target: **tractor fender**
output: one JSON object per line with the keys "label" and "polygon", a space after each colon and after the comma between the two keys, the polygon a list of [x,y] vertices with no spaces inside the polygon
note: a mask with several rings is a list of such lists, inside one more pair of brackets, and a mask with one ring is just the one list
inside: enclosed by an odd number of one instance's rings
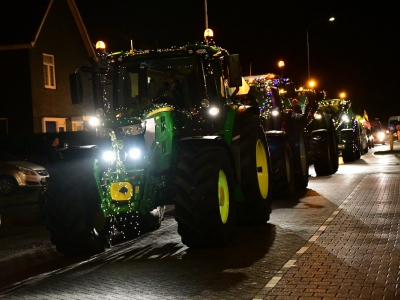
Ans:
{"label": "tractor fender", "polygon": [[205,145],[209,146],[213,144],[216,145],[221,146],[227,149],[230,154],[230,160],[235,171],[235,177],[238,183],[240,180],[240,148],[236,145],[230,145],[220,136],[194,136],[192,137],[188,137],[182,138],[178,140],[178,148],[185,147],[190,147],[197,148],[201,147]]}

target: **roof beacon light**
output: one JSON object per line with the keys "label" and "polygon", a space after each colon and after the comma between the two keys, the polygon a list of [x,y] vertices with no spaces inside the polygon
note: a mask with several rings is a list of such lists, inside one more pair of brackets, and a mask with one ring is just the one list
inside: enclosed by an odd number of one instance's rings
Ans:
{"label": "roof beacon light", "polygon": [[96,44],[96,50],[104,51],[106,47],[105,43],[102,41],[98,41]]}
{"label": "roof beacon light", "polygon": [[214,36],[213,31],[210,29],[206,29],[204,32],[204,37],[207,41],[207,39],[212,39]]}
{"label": "roof beacon light", "polygon": [[210,29],[206,29],[204,32],[204,38],[206,45],[212,44],[210,45],[213,45],[214,44],[213,39],[214,35],[212,30]]}

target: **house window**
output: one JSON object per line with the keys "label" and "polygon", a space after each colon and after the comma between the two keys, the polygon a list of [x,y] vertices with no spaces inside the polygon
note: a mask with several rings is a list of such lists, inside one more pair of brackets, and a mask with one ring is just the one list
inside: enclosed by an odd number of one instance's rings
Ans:
{"label": "house window", "polygon": [[55,55],[44,54],[43,55],[43,64],[44,76],[44,80],[45,88],[52,89],[56,89],[55,67],[54,56]]}

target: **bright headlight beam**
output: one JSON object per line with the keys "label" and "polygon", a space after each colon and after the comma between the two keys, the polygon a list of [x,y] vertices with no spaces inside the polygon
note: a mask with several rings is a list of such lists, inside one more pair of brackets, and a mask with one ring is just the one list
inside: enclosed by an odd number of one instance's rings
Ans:
{"label": "bright headlight beam", "polygon": [[342,121],[347,123],[348,121],[349,123],[349,117],[346,115],[342,115],[341,120],[342,118]]}
{"label": "bright headlight beam", "polygon": [[214,116],[219,114],[219,108],[213,107],[211,109],[210,107],[209,113]]}
{"label": "bright headlight beam", "polygon": [[141,153],[140,149],[136,148],[129,150],[129,156],[134,159],[136,159],[140,158],[141,154]]}
{"label": "bright headlight beam", "polygon": [[91,118],[90,118],[89,123],[91,126],[95,126],[94,127],[99,125],[100,123],[99,118],[93,117]]}
{"label": "bright headlight beam", "polygon": [[113,162],[115,159],[115,155],[113,151],[106,151],[102,154],[104,155],[102,156],[105,161],[109,162]]}

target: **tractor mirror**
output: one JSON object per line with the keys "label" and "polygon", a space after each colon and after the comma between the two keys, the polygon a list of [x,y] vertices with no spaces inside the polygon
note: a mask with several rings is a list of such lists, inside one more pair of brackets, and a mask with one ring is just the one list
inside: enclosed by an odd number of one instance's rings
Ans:
{"label": "tractor mirror", "polygon": [[81,74],[79,73],[74,73],[69,75],[70,85],[70,89],[72,104],[79,104],[83,102],[83,94],[82,85]]}
{"label": "tractor mirror", "polygon": [[240,62],[238,54],[228,55],[228,83],[229,87],[238,87],[242,86],[242,75]]}

